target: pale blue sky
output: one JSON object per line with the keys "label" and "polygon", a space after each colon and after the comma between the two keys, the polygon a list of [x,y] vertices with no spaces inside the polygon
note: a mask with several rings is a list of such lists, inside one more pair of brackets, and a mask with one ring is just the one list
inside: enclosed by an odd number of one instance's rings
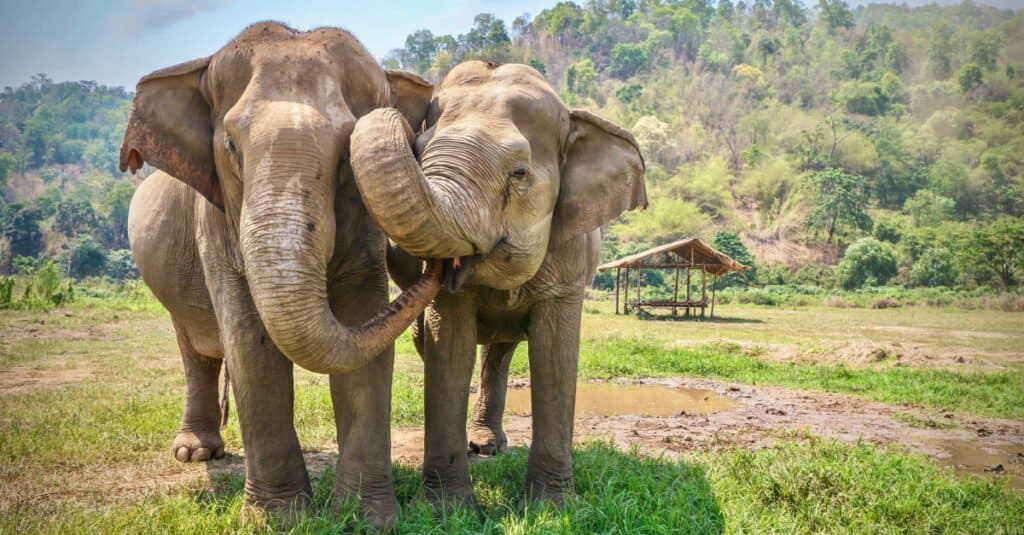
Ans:
{"label": "pale blue sky", "polygon": [[[559,0],[428,0],[322,0],[283,2],[258,0],[0,0],[0,86],[17,86],[36,73],[45,73],[55,80],[94,80],[102,84],[123,86],[132,90],[139,77],[154,70],[214,52],[250,23],[268,19],[280,20],[300,29],[322,26],[339,26],[350,29],[379,59],[391,49],[402,46],[407,35],[417,29],[428,28],[436,34],[459,34],[468,30],[476,13],[491,12],[510,24],[514,18],[524,13],[535,15]],[[981,3],[1018,7],[1024,0],[982,0]],[[929,0],[909,0],[910,4],[922,4]],[[817,0],[804,0],[805,5],[815,5]],[[852,0],[851,4],[865,3],[869,0]]]}
{"label": "pale blue sky", "polygon": [[36,73],[45,73],[54,80],[94,80],[102,84],[123,86],[131,90],[140,77],[154,70],[214,52],[250,23],[268,19],[279,20],[299,29],[308,29],[319,26],[340,26],[353,32],[378,59],[392,49],[402,46],[407,35],[420,28],[428,28],[437,34],[466,33],[477,13],[490,12],[505,20],[509,27],[514,18],[524,13],[536,14],[558,0],[433,0],[427,1],[361,0],[322,0],[283,2],[258,0],[0,0],[0,87],[20,85]]}

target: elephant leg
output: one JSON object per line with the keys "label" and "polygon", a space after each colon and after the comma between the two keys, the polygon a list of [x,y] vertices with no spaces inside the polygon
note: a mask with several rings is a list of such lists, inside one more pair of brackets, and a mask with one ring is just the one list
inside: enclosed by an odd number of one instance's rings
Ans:
{"label": "elephant leg", "polygon": [[471,300],[442,292],[427,309],[422,333],[425,392],[425,444],[423,474],[423,490],[425,498],[437,507],[447,504],[476,505],[468,470],[466,417],[476,344],[476,306]]}
{"label": "elephant leg", "polygon": [[518,342],[485,345],[481,347],[480,359],[481,369],[479,395],[475,404],[470,424],[470,437],[469,448],[472,452],[491,456],[507,449],[507,439],[502,427],[502,422],[505,406],[509,366]]}
{"label": "elephant leg", "polygon": [[186,383],[185,409],[179,433],[172,443],[172,450],[176,459],[181,462],[195,462],[221,458],[224,454],[224,443],[220,434],[221,412],[218,400],[218,379],[222,363],[220,359],[203,356],[196,351],[188,337],[184,327],[174,321],[177,340],[183,361]]}
{"label": "elephant leg", "polygon": [[[391,392],[395,350],[391,346],[367,365],[350,373],[330,376],[331,393],[334,407],[339,447],[335,495],[339,502],[350,497],[358,498],[364,516],[371,525],[381,530],[393,526],[397,519],[399,510],[393,484],[391,460],[390,424]],[[333,307],[344,325],[359,325],[377,310],[386,306],[385,281],[380,281],[375,287],[380,289],[371,294],[357,295],[350,303]]]}
{"label": "elephant leg", "polygon": [[[294,394],[293,365],[276,347],[267,333],[253,304],[247,287],[242,280],[234,280],[223,288],[215,276],[207,276],[214,295],[220,322],[222,342],[231,376],[230,382],[233,390],[244,449],[246,470],[245,497],[247,505],[285,516],[281,519],[286,522],[311,500],[311,487],[294,426]],[[248,506],[242,514],[249,515]]]}
{"label": "elephant leg", "polygon": [[582,296],[572,298],[539,302],[532,307],[529,325],[529,354],[533,435],[528,460],[526,482],[526,494],[533,499],[549,500],[560,506],[565,493],[573,491],[572,445]]}

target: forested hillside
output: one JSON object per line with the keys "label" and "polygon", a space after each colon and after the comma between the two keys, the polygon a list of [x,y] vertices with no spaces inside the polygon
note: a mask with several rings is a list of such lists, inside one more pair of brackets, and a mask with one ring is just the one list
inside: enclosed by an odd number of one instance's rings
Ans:
{"label": "forested hillside", "polygon": [[[1017,285],[1024,247],[1024,127],[1024,14],[973,5],[915,8],[880,5],[852,9],[841,0],[823,0],[808,8],[796,0],[757,0],[751,2],[595,0],[580,3],[562,2],[534,16],[524,15],[508,23],[482,13],[464,35],[435,35],[425,29],[408,36],[404,48],[394,50],[385,62],[440,80],[455,63],[470,58],[529,63],[543,73],[569,105],[594,109],[630,129],[644,148],[651,208],[612,224],[604,253],[609,256],[695,234],[711,238],[721,231],[736,232],[761,266],[779,264],[792,269],[760,269],[761,282],[831,283],[835,274],[847,287],[896,281],[917,285]],[[871,236],[859,249],[886,267],[858,280],[812,264],[835,264],[850,244]],[[715,240],[722,245],[736,242],[726,234]]]}
{"label": "forested hillside", "polygon": [[126,229],[128,205],[137,181],[117,171],[118,153],[131,95],[120,88],[110,88],[91,82],[54,82],[42,74],[17,88],[6,87],[0,97],[0,200],[0,272],[35,270],[40,260],[47,258],[58,260],[65,274],[79,277],[104,274],[119,276],[131,274],[133,265],[129,254]]}
{"label": "forested hillside", "polygon": [[[386,65],[412,70],[438,82],[457,62],[468,59],[529,63],[542,72],[570,106],[590,108],[631,130],[645,151],[650,209],[628,214],[609,226],[604,251],[606,259],[685,236],[700,235],[759,266],[749,284],[797,283],[852,287],[892,283],[916,286],[1015,287],[1021,283],[1024,253],[1024,14],[971,4],[910,8],[884,4],[853,8],[841,0],[822,0],[807,7],[797,0],[718,1],[592,0],[580,3],[564,2],[508,22],[480,13],[462,35],[435,35],[426,29],[415,32],[383,60]],[[0,98],[0,269],[10,273],[19,257],[59,257],[67,273],[80,276],[124,272],[124,248],[126,207],[136,180],[116,171],[117,152],[130,94],[88,82],[54,83],[41,74],[19,88],[6,88]]]}

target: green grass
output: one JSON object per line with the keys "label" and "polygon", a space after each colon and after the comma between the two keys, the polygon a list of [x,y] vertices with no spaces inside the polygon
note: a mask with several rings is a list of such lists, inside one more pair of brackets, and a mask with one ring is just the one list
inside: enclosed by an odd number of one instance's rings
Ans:
{"label": "green grass", "polygon": [[[735,344],[710,344],[669,348],[662,342],[644,339],[609,336],[603,338],[581,341],[579,377],[591,379],[607,379],[621,377],[685,376],[714,378],[751,384],[766,384],[850,394],[869,399],[894,403],[908,403],[927,407],[962,411],[991,416],[1015,418],[1024,417],[1024,375],[1018,371],[962,373],[943,369],[892,367],[879,369],[815,364],[766,362],[743,352]],[[510,371],[513,375],[528,377],[529,371],[526,347],[519,347]]]}
{"label": "green grass", "polygon": [[[395,467],[397,493],[403,509],[397,533],[842,533],[908,532],[913,533],[1019,533],[1024,512],[1024,498],[1009,493],[995,483],[954,477],[918,457],[862,444],[847,446],[814,439],[757,451],[738,450],[696,454],[679,461],[646,458],[597,442],[578,447],[575,455],[577,494],[562,511],[527,503],[520,497],[527,452],[518,448],[491,460],[470,465],[473,481],[482,508],[478,511],[460,508],[438,515],[417,498],[419,474],[408,467]],[[270,532],[267,528],[240,524],[242,474],[235,473],[215,478],[212,489],[149,496],[131,503],[100,510],[61,504],[42,511],[23,509],[11,511],[0,520],[0,531],[26,533],[129,532],[164,533],[193,533]],[[314,505],[291,531],[295,533],[368,532],[351,501],[337,507],[331,502],[333,471],[329,468],[314,479]]]}

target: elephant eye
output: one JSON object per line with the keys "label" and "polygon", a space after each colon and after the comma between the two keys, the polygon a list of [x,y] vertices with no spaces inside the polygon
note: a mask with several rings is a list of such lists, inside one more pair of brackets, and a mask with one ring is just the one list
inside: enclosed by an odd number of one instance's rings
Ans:
{"label": "elephant eye", "polygon": [[225,135],[225,145],[228,151],[232,153],[237,153],[237,149],[233,140],[230,135]]}
{"label": "elephant eye", "polygon": [[519,166],[510,171],[510,176],[517,179],[521,179],[525,178],[528,172],[528,168],[525,166]]}

